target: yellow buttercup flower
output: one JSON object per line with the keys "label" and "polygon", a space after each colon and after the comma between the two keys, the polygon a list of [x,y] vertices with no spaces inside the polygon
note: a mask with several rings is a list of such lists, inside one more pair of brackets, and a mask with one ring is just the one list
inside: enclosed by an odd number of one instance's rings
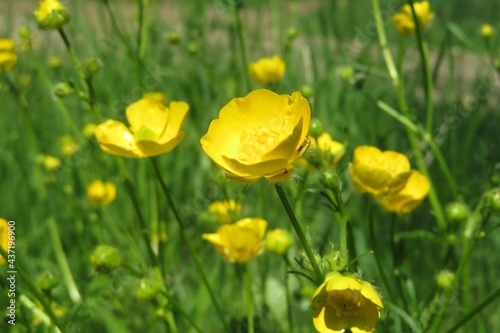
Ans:
{"label": "yellow buttercup flower", "polygon": [[262,58],[256,62],[249,64],[249,71],[252,78],[255,82],[262,84],[267,84],[277,82],[281,79],[284,74],[285,70],[285,64],[283,60],[278,56],[274,56],[269,58]]}
{"label": "yellow buttercup flower", "polygon": [[[9,243],[8,228],[8,221],[2,218],[0,218],[0,246],[3,250],[7,252],[9,247]],[[6,263],[6,261],[3,256],[0,255],[0,265],[2,265]]]}
{"label": "yellow buttercup flower", "polygon": [[74,153],[78,151],[79,147],[73,137],[69,136],[65,135],[67,136],[62,136],[60,139],[60,151],[62,155],[67,156],[73,155]]}
{"label": "yellow buttercup flower", "polygon": [[481,27],[480,32],[482,38],[487,39],[491,38],[494,32],[493,28],[491,25],[487,24],[483,24]]}
{"label": "yellow buttercup flower", "polygon": [[62,4],[57,0],[40,0],[38,7],[34,14],[35,21],[39,28],[45,30],[58,29],[70,21],[70,14]]}
{"label": "yellow buttercup flower", "polygon": [[241,208],[241,204],[232,199],[228,200],[222,201],[216,201],[210,204],[209,208],[209,212],[217,217],[218,221],[222,223],[229,223],[236,217],[240,214]]}
{"label": "yellow buttercup flower", "polygon": [[380,310],[383,309],[383,304],[378,294],[375,290],[368,282],[361,280],[354,276],[343,276],[336,272],[330,275],[317,289],[312,297],[311,306],[314,310],[313,317],[313,322],[316,330],[322,333],[342,333],[348,328],[354,333],[364,333],[373,332],[377,322],[380,317]]}
{"label": "yellow buttercup flower", "polygon": [[[407,4],[402,7],[401,12],[394,14],[391,19],[392,22],[398,31],[401,35],[408,36],[414,34],[416,29],[416,25],[413,16],[412,10],[409,4]],[[419,2],[414,2],[413,4],[417,20],[421,31],[425,30],[430,24],[433,18],[434,14],[430,9],[430,5],[428,1],[423,1]]]}
{"label": "yellow buttercup flower", "polygon": [[17,56],[15,52],[15,44],[13,40],[8,38],[3,38],[5,39],[0,39],[0,72],[6,72],[10,70],[14,67],[17,62]]}
{"label": "yellow buttercup flower", "polygon": [[280,182],[285,180],[290,176],[293,169],[292,163],[298,159],[307,149],[309,144],[308,133],[311,112],[308,102],[299,92],[295,92],[291,95],[279,95],[266,89],[260,89],[249,93],[246,97],[233,99],[220,111],[219,118],[212,121],[207,133],[201,139],[202,148],[209,157],[220,167],[226,171],[228,177],[244,182],[252,182],[264,177],[273,182]]}
{"label": "yellow buttercup flower", "polygon": [[154,156],[171,151],[185,137],[185,132],[180,131],[182,125],[189,110],[189,105],[183,101],[178,102],[174,101],[170,102],[169,107],[165,106],[157,97],[151,98],[146,97],[128,106],[126,110],[126,115],[131,127],[128,127],[121,122],[114,120],[109,120],[104,123],[99,125],[95,130],[95,136],[102,149],[108,153],[133,158],[141,158],[150,156]]}
{"label": "yellow buttercup flower", "polygon": [[216,233],[203,234],[202,238],[210,242],[215,246],[217,251],[227,260],[232,263],[236,262],[243,263],[247,262],[264,251],[264,236],[267,226],[267,221],[259,218],[245,218],[233,224],[225,224],[220,227]]}
{"label": "yellow buttercup flower", "polygon": [[386,210],[400,214],[405,214],[409,213],[419,205],[426,197],[430,189],[430,184],[426,177],[417,171],[412,171],[412,172],[405,185],[400,191],[392,193],[376,198]]}
{"label": "yellow buttercup flower", "polygon": [[61,57],[51,56],[48,59],[48,63],[50,68],[53,69],[57,69],[61,68],[63,64],[63,60]]}
{"label": "yellow buttercup flower", "polygon": [[48,171],[52,171],[57,169],[61,166],[61,162],[59,158],[53,156],[47,155],[46,154],[43,158],[43,164],[44,168]]}
{"label": "yellow buttercup flower", "polygon": [[266,247],[267,251],[281,255],[285,254],[288,250],[293,244],[293,239],[290,234],[286,231],[282,229],[274,229],[276,230],[269,231],[266,236]]}
{"label": "yellow buttercup flower", "polygon": [[116,188],[115,184],[108,182],[105,183],[100,180],[94,180],[86,187],[87,199],[93,204],[99,206],[104,206],[110,203],[115,200],[116,196]]}
{"label": "yellow buttercup flower", "polygon": [[358,189],[362,192],[367,192],[376,195],[381,195],[390,192],[396,192],[404,186],[410,175],[410,164],[408,158],[404,155],[394,151],[386,151],[382,152],[378,148],[370,146],[359,146],[354,151],[353,160],[349,167],[352,178]]}

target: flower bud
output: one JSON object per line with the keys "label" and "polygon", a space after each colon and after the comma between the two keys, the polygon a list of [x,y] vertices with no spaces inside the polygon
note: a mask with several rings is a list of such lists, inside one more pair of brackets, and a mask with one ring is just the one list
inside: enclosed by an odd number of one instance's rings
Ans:
{"label": "flower bud", "polygon": [[83,129],[83,133],[85,137],[90,138],[94,136],[95,129],[97,125],[92,123],[89,123],[85,125]]}
{"label": "flower bud", "polygon": [[298,32],[296,28],[294,27],[290,27],[287,32],[288,39],[291,39],[289,40],[296,38],[296,37],[298,34]]}
{"label": "flower bud", "polygon": [[317,138],[324,132],[324,126],[320,119],[314,118],[312,118],[310,122],[309,130],[308,134],[312,137],[316,139]]}
{"label": "flower bud", "polygon": [[172,32],[168,35],[168,39],[170,43],[170,44],[175,45],[180,43],[181,41],[181,37],[179,33],[177,32]]}
{"label": "flower bud", "polygon": [[351,83],[351,81],[354,75],[354,69],[350,66],[347,66],[340,68],[339,72],[338,72],[340,77],[343,81],[347,83]]}
{"label": "flower bud", "polygon": [[314,92],[312,88],[311,87],[307,85],[303,85],[301,88],[301,91],[300,91],[303,97],[307,99],[311,97],[312,96]]}
{"label": "flower bud", "polygon": [[[299,263],[301,266],[301,267],[310,271],[312,271],[314,270],[312,265],[307,255],[304,251],[301,251],[299,258]],[[321,261],[321,257],[316,253],[313,252],[314,260],[315,258],[316,263],[318,263]]]}
{"label": "flower bud", "polygon": [[30,28],[28,26],[24,25],[22,26],[21,26],[18,32],[18,35],[23,39],[27,41],[31,41],[32,39],[32,32]]}
{"label": "flower bud", "polygon": [[120,255],[117,249],[113,247],[105,245],[100,245],[95,249],[90,258],[91,264],[95,271],[99,273],[108,273],[121,265],[121,260]]}
{"label": "flower bud", "polygon": [[453,285],[454,277],[455,277],[454,273],[449,271],[450,270],[441,270],[436,277],[437,284],[442,288],[444,289],[448,289],[452,287]]}
{"label": "flower bud", "polygon": [[70,14],[62,4],[57,0],[40,0],[38,8],[34,13],[35,21],[39,28],[43,30],[47,30],[58,29],[68,23],[70,19]]}
{"label": "flower bud", "polygon": [[86,60],[82,63],[82,70],[86,78],[90,78],[94,76],[99,73],[102,67],[102,65],[101,61],[95,58],[91,58]]}
{"label": "flower bud", "polygon": [[72,87],[67,84],[63,82],[59,82],[54,88],[53,91],[56,96],[60,98],[64,98],[72,95],[76,92],[75,91]]}
{"label": "flower bud", "polygon": [[446,242],[450,245],[456,245],[457,243],[457,236],[453,234],[447,234],[445,240],[446,238]]}
{"label": "flower bud", "polygon": [[48,60],[48,64],[51,69],[57,69],[61,68],[63,63],[63,59],[59,57],[54,56],[50,56]]}
{"label": "flower bud", "polygon": [[348,255],[347,251],[332,251],[324,256],[323,259],[323,266],[328,272],[332,272],[341,271],[345,269],[348,263]]}
{"label": "flower bud", "polygon": [[448,204],[445,209],[448,220],[453,221],[460,221],[464,220],[468,218],[470,214],[470,211],[466,204],[461,202],[455,202]]}
{"label": "flower bud", "polygon": [[492,26],[488,24],[484,24],[481,26],[480,33],[481,37],[485,39],[487,39],[491,38],[494,32]]}
{"label": "flower bud", "polygon": [[45,270],[37,277],[36,282],[37,287],[44,291],[49,291],[59,285],[60,281],[58,277],[51,271],[49,270]]}
{"label": "flower bud", "polygon": [[199,50],[198,45],[196,43],[192,42],[187,46],[187,50],[190,55],[194,55],[198,54]]}
{"label": "flower bud", "polygon": [[341,183],[341,180],[339,175],[337,171],[332,169],[326,169],[326,170],[322,172],[320,179],[321,183],[327,188],[333,191],[338,191]]}
{"label": "flower bud", "polygon": [[158,283],[156,281],[149,278],[144,278],[140,279],[135,287],[134,294],[137,299],[145,301],[150,300],[156,296],[159,292],[160,291],[160,287]]}
{"label": "flower bud", "polygon": [[485,193],[484,198],[486,206],[490,208],[492,211],[496,212],[500,212],[500,188],[495,188]]}
{"label": "flower bud", "polygon": [[281,255],[284,255],[293,244],[294,243],[292,238],[288,232],[282,229],[275,229],[267,233],[266,240],[266,247],[267,251]]}
{"label": "flower bud", "polygon": [[493,65],[496,70],[500,72],[500,57],[496,58],[493,62]]}

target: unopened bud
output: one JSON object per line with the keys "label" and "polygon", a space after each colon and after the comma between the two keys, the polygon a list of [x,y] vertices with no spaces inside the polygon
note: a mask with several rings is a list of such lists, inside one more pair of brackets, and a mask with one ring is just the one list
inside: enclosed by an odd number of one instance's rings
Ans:
{"label": "unopened bud", "polygon": [[330,272],[341,271],[345,269],[348,263],[348,255],[347,251],[332,251],[324,256],[323,259],[323,266],[326,270]]}
{"label": "unopened bud", "polygon": [[350,66],[347,66],[340,68],[339,72],[338,72],[340,77],[343,81],[347,83],[351,83],[351,81],[354,75],[354,69]]}
{"label": "unopened bud", "polygon": [[495,188],[485,193],[484,198],[486,206],[490,208],[492,211],[499,212],[500,210],[500,188]]}
{"label": "unopened bud", "polygon": [[446,270],[441,270],[436,277],[437,284],[442,288],[445,289],[449,289],[453,286],[453,282],[455,277],[455,274],[450,271]]}
{"label": "unopened bud", "polygon": [[138,281],[138,282],[135,288],[134,293],[135,297],[140,300],[146,300],[144,301],[150,300],[156,296],[159,292],[160,288],[159,284],[155,281],[151,279],[147,278],[143,278]]}
{"label": "unopened bud", "polygon": [[303,85],[301,88],[301,91],[300,91],[303,97],[307,99],[311,97],[312,96],[314,92],[312,88],[311,87],[307,85]]}
{"label": "unopened bud", "polygon": [[275,229],[267,233],[266,240],[266,247],[267,251],[281,255],[285,254],[288,250],[293,244],[293,239],[288,232],[282,229]]}
{"label": "unopened bud", "polygon": [[108,273],[121,265],[121,260],[120,255],[117,249],[113,247],[105,245],[99,245],[94,251],[91,256],[90,261],[92,266],[97,272],[102,273]]}
{"label": "unopened bud", "polygon": [[198,45],[197,44],[193,42],[194,43],[190,43],[187,47],[187,50],[190,55],[196,55],[199,51]]}
{"label": "unopened bud", "polygon": [[290,27],[287,32],[287,35],[289,39],[295,39],[298,34],[298,32],[296,28],[294,27]]}
{"label": "unopened bud", "polygon": [[91,58],[86,60],[82,63],[82,70],[85,76],[85,77],[90,78],[94,76],[99,73],[102,67],[102,65],[101,61],[95,58]]}
{"label": "unopened bud", "polygon": [[179,33],[177,32],[172,32],[168,35],[168,39],[171,44],[175,45],[180,43],[181,41],[181,37]]}
{"label": "unopened bud", "polygon": [[470,214],[470,211],[466,204],[461,202],[455,202],[448,204],[445,209],[448,220],[453,221],[460,221],[464,220],[468,218]]}
{"label": "unopened bud", "polygon": [[327,188],[333,191],[338,191],[339,188],[341,183],[341,180],[337,170],[330,169],[326,169],[326,170],[322,172],[320,180],[323,185]]}
{"label": "unopened bud", "polygon": [[39,28],[45,30],[59,29],[60,28],[70,21],[70,14],[62,4],[57,0],[40,0],[38,8],[34,13],[35,21]]}
{"label": "unopened bud", "polygon": [[[307,255],[303,250],[300,254],[299,261],[299,262],[302,268],[312,271],[314,270],[312,265]],[[317,263],[321,262],[321,258],[317,253],[313,253],[313,256],[316,262]]]}
{"label": "unopened bud", "polygon": [[492,26],[488,24],[483,24],[481,27],[480,34],[482,38],[487,39],[491,38],[494,32]]}
{"label": "unopened bud", "polygon": [[61,82],[61,83],[56,84],[53,91],[56,96],[60,98],[64,98],[72,95],[76,92],[75,91],[72,87],[65,83]]}
{"label": "unopened bud", "polygon": [[45,270],[37,277],[36,282],[37,287],[44,291],[49,291],[58,285],[59,285],[60,281],[60,280],[53,272],[49,270]]}
{"label": "unopened bud", "polygon": [[317,138],[324,132],[324,126],[320,119],[314,118],[312,118],[310,122],[309,130],[308,134],[312,137],[316,139]]}

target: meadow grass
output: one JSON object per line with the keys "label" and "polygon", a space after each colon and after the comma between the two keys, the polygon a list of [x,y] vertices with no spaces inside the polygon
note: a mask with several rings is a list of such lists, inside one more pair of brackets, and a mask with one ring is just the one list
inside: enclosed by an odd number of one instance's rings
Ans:
{"label": "meadow grass", "polygon": [[[282,94],[312,91],[308,98],[313,117],[319,119],[334,139],[345,144],[346,152],[337,165],[348,224],[347,241],[351,261],[347,268],[375,286],[385,303],[375,332],[500,332],[496,251],[500,248],[498,202],[495,210],[483,195],[500,184],[499,107],[500,72],[492,63],[500,57],[498,11],[500,4],[495,1],[468,2],[456,0],[430,4],[435,15],[431,26],[421,34],[428,47],[432,85],[432,123],[429,129],[424,75],[416,36],[401,37],[388,19],[401,8],[401,2],[381,2],[382,22],[408,107],[406,115],[384,60],[370,1],[151,1],[109,1],[110,13],[105,1],[63,1],[72,18],[64,29],[80,62],[93,57],[103,65],[91,81],[96,101],[85,101],[76,95],[58,99],[52,89],[60,82],[86,89],[57,30],[40,31],[31,17],[39,2],[7,0],[0,16],[0,35],[16,40],[18,60],[13,70],[0,74],[0,151],[1,217],[15,221],[16,266],[32,281],[49,269],[61,282],[50,291],[39,293],[17,274],[16,325],[1,321],[1,332],[57,332],[48,316],[42,324],[35,320],[49,311],[40,304],[40,297],[66,310],[57,318],[61,332],[225,332],[313,332],[311,297],[317,285],[295,272],[314,273],[298,265],[305,259],[298,237],[285,258],[265,252],[245,265],[227,263],[201,235],[214,232],[220,225],[207,210],[213,201],[235,198],[242,202],[240,217],[261,217],[269,222],[268,229],[280,228],[294,232],[272,183],[260,180],[248,186],[227,179],[201,148],[200,140],[223,106],[233,98],[247,95],[252,90],[265,87]],[[163,92],[169,100],[185,101],[191,106],[183,127],[187,137],[172,151],[154,158],[185,223],[180,227],[149,159],[117,159],[102,150],[95,138],[83,136],[84,125],[110,119],[125,121],[125,108],[151,90]],[[417,209],[402,217],[385,211],[367,195],[357,192],[348,170],[356,146],[370,145],[407,154],[414,170],[423,164],[432,182],[437,201],[425,200]],[[300,169],[282,186],[315,254],[321,257],[339,249],[339,213],[329,209],[319,170]],[[286,60],[286,71],[280,82],[267,87],[251,81],[241,55],[241,35],[248,63],[276,54]],[[109,273],[97,273],[90,263],[90,255],[99,244],[116,247],[124,264]],[[108,206],[98,207],[88,202],[85,189],[94,178],[117,184],[117,198]],[[133,294],[139,280],[145,277],[162,285],[163,290],[149,300],[140,300]],[[223,312],[225,328],[183,235],[190,239]],[[380,107],[380,100],[419,127],[414,147],[411,143],[411,130]],[[120,163],[127,172],[146,224],[146,244]],[[453,221],[444,209],[451,202],[461,202],[472,211],[464,220]],[[9,302],[6,264],[1,268],[0,301],[3,312]],[[61,152],[62,136],[72,137],[79,149],[66,157]],[[52,172],[43,168],[41,154],[59,157],[61,166]],[[350,65],[361,80],[355,85],[340,79],[340,71]],[[498,31],[485,44],[478,31],[482,23],[489,23]],[[447,288],[437,283],[436,276],[445,269],[455,276]],[[31,46],[22,50],[21,25],[32,30]],[[252,309],[249,321],[247,274],[251,276]],[[436,145],[444,160],[440,161],[422,133]],[[62,67],[50,68],[49,57],[61,58]],[[155,266],[148,253],[150,245],[160,264]],[[148,15],[140,31],[140,7]],[[241,20],[241,30],[235,22],[235,11]],[[165,233],[169,240],[157,241]]]}

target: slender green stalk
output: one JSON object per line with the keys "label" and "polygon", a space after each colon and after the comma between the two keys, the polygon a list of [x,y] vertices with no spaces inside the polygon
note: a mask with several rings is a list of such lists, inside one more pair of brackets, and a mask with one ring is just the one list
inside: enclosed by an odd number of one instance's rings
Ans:
{"label": "slender green stalk", "polygon": [[320,269],[318,264],[316,260],[310,245],[293,211],[284,191],[282,187],[279,183],[275,183],[275,188],[286,212],[299,239],[306,254],[311,264],[313,269],[316,276],[316,282],[318,285],[322,283],[324,279],[324,276]]}
{"label": "slender green stalk", "polygon": [[173,213],[179,226],[181,235],[184,240],[201,276],[214,305],[219,317],[223,324],[226,332],[232,332],[225,320],[223,311],[218,302],[217,297],[210,284],[202,266],[201,262],[188,234],[187,235],[184,219],[173,198],[167,185],[164,180],[158,165],[154,158],[149,158],[152,163],[162,190]]}
{"label": "slender green stalk", "polygon": [[248,266],[247,264],[242,264],[245,289],[247,305],[247,318],[248,332],[250,333],[254,333],[254,319],[253,321],[254,313],[254,300],[252,288],[252,281],[251,277],[249,273]]}
{"label": "slender green stalk", "polygon": [[123,33],[119,27],[115,16],[109,3],[109,0],[103,0],[104,3],[112,24],[114,30],[121,41],[125,46],[128,54],[133,60],[134,56],[133,48],[130,42]]}
{"label": "slender green stalk", "polygon": [[240,51],[241,60],[243,68],[243,72],[247,88],[251,90],[252,83],[249,76],[249,64],[247,56],[246,46],[243,29],[240,16],[240,5],[238,0],[234,0],[234,6],[235,26],[237,33],[239,41]]}
{"label": "slender green stalk", "polygon": [[55,253],[61,272],[64,281],[68,290],[70,297],[74,303],[78,304],[82,302],[80,294],[74,280],[61,243],[60,238],[54,218],[51,217],[47,220],[47,224],[52,243]]}
{"label": "slender green stalk", "polygon": [[[25,295],[23,294],[24,295],[20,295],[19,300],[22,305],[27,309],[33,313],[35,317],[37,317],[43,323],[48,326],[52,326],[52,323],[50,317],[44,312],[34,303]],[[55,327],[54,330],[55,333],[62,333],[62,331],[57,327]]]}
{"label": "slender green stalk", "polygon": [[179,312],[186,319],[196,332],[201,333],[202,331],[201,329],[195,322],[188,313],[185,312],[177,301],[175,301],[173,297],[166,292],[164,291],[160,291],[161,294],[167,298],[168,302],[172,304],[175,308],[175,310]]}
{"label": "slender green stalk", "polygon": [[[289,274],[285,274],[284,280],[285,286],[285,291],[287,306],[288,331],[289,333],[293,333],[295,331],[293,323],[292,301],[292,298],[290,294],[290,287]],[[287,268],[290,264],[288,259],[286,253],[282,255],[282,256],[287,266]]]}
{"label": "slender green stalk", "polygon": [[85,74],[83,73],[81,65],[78,59],[70,41],[64,29],[62,27],[58,29],[58,31],[69,53],[75,69],[76,70],[79,77],[82,88],[85,93],[85,95],[88,95],[88,87],[86,81]]}
{"label": "slender green stalk", "polygon": [[433,116],[434,118],[433,109],[432,95],[433,89],[433,83],[432,76],[430,70],[430,64],[427,45],[423,39],[419,21],[416,14],[414,7],[413,0],[407,0],[411,8],[416,32],[417,42],[421,59],[422,70],[424,78],[424,89],[426,104],[426,129],[428,133],[432,133],[433,127]]}
{"label": "slender green stalk", "polygon": [[449,329],[448,329],[447,333],[453,333],[466,323],[473,317],[477,314],[481,312],[484,308],[499,297],[500,297],[500,289],[498,289],[494,292],[478,305],[468,313],[463,316],[458,322]]}
{"label": "slender green stalk", "polygon": [[137,194],[123,161],[120,157],[116,156],[115,155],[115,159],[120,171],[123,178],[126,189],[130,197],[138,219],[141,229],[141,234],[151,261],[154,267],[161,267],[157,256],[155,255],[151,245],[149,232],[146,221],[142,213],[142,212]]}
{"label": "slender green stalk", "polygon": [[[22,281],[35,296],[39,301],[45,310],[47,314],[50,318],[55,327],[61,331],[61,326],[52,308],[50,303],[39,289],[37,288],[23,268],[23,264],[20,262],[20,258],[16,257],[15,267],[15,271]],[[0,245],[0,255],[3,256],[6,261],[8,260],[8,255],[4,248]]]}
{"label": "slender green stalk", "polygon": [[[378,0],[372,0],[373,13],[375,19],[379,41],[389,73],[393,80],[393,84],[397,92],[398,102],[403,116],[409,119],[409,111],[404,92],[404,88],[402,80],[400,80],[389,49],[388,46]],[[446,230],[447,224],[443,209],[440,202],[431,178],[424,161],[423,155],[419,147],[415,134],[405,127],[410,145],[416,161],[417,167],[422,174],[428,179],[431,184],[428,196],[439,226],[442,231]]]}
{"label": "slender green stalk", "polygon": [[138,0],[139,6],[139,24],[138,39],[137,43],[138,47],[137,59],[140,66],[144,65],[144,59],[147,45],[149,28],[149,1],[142,0]]}

